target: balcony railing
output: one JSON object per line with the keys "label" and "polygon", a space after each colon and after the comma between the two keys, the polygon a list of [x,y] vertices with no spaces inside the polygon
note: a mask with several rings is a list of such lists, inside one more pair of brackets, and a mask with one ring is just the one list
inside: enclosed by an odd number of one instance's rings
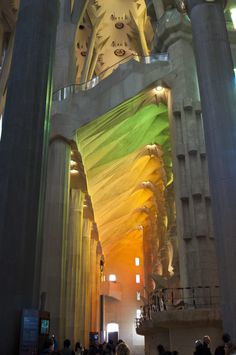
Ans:
{"label": "balcony railing", "polygon": [[158,62],[168,62],[169,58],[168,53],[161,53],[159,54],[152,54],[148,56],[143,57],[135,55],[131,55],[124,58],[120,61],[116,63],[102,72],[97,76],[96,76],[89,81],[83,83],[77,84],[73,84],[66,87],[60,89],[53,94],[53,101],[62,101],[66,99],[73,94],[75,94],[81,91],[86,91],[91,89],[98,85],[101,81],[105,78],[119,65],[126,63],[129,59],[133,59],[141,63],[148,64],[150,64]]}
{"label": "balcony railing", "polygon": [[152,312],[161,312],[177,310],[194,309],[204,309],[215,308],[219,306],[219,286],[201,286],[197,287],[173,288],[168,288],[156,291],[149,295],[149,303],[142,307],[141,317],[135,319],[137,328],[141,326],[144,320],[152,320]]}

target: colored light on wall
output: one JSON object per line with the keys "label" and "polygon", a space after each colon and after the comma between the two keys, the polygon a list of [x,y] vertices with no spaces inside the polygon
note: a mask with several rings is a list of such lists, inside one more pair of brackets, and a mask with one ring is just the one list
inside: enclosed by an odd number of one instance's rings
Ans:
{"label": "colored light on wall", "polygon": [[234,29],[236,30],[236,8],[234,8],[230,10],[231,17]]}

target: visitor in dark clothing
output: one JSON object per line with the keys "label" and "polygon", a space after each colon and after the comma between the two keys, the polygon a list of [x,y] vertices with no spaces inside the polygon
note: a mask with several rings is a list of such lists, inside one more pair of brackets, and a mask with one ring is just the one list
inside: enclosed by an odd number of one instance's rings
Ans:
{"label": "visitor in dark clothing", "polygon": [[230,335],[228,333],[224,333],[222,337],[223,344],[218,346],[215,350],[215,351],[214,355],[225,355],[225,347],[229,342],[230,344],[231,339]]}
{"label": "visitor in dark clothing", "polygon": [[203,342],[202,355],[212,355],[211,351],[210,350],[210,343],[211,341],[209,336],[207,335],[203,337]]}
{"label": "visitor in dark clothing", "polygon": [[195,343],[195,350],[194,355],[202,355],[203,345],[201,341],[202,340],[196,340]]}
{"label": "visitor in dark clothing", "polygon": [[71,343],[69,339],[66,339],[64,342],[64,347],[61,351],[61,355],[75,355],[74,351],[72,349],[71,351],[70,345],[71,347]]}
{"label": "visitor in dark clothing", "polygon": [[42,355],[51,354],[54,350],[54,343],[53,339],[50,338],[45,341],[44,349],[41,353],[40,355]]}

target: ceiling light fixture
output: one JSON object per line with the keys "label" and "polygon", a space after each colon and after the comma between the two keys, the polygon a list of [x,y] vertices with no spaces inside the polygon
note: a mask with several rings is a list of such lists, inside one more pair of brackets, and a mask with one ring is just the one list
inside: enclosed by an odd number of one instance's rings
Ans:
{"label": "ceiling light fixture", "polygon": [[74,175],[76,174],[79,174],[79,171],[75,169],[73,169],[69,172]]}

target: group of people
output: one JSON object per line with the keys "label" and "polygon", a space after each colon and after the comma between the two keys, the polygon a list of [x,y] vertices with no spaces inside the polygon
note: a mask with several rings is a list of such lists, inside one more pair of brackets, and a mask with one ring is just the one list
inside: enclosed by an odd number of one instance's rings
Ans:
{"label": "group of people", "polygon": [[[236,348],[231,341],[231,338],[229,334],[225,333],[222,337],[222,344],[217,347],[213,353],[210,347],[211,341],[210,336],[206,335],[205,335],[202,340],[196,340],[195,343],[195,349],[193,355],[236,355]],[[159,344],[157,347],[157,351],[158,355],[179,355],[178,351],[172,351],[172,352],[165,349],[163,345]]]}
{"label": "group of people", "polygon": [[[78,341],[75,346],[75,350],[71,349],[71,343],[69,339],[64,340],[64,346],[59,352],[57,342],[54,337],[51,337],[46,340],[44,349],[40,355],[44,355],[49,354],[54,355],[58,354],[59,355],[131,355],[129,347],[123,340],[119,340],[117,344],[114,344],[112,340],[109,340],[108,343],[104,342],[103,344],[91,344],[89,349],[84,349]],[[222,344],[217,347],[214,353],[210,349],[211,340],[209,336],[205,335],[202,340],[195,340],[195,349],[193,355],[236,355],[236,347],[232,344],[230,335],[225,333],[222,337]],[[159,344],[157,347],[157,351],[158,355],[179,355],[178,351],[169,351],[165,349],[163,345]]]}
{"label": "group of people", "polygon": [[[231,337],[228,333],[224,333],[222,337],[222,344],[218,346],[215,350],[214,355],[236,355],[236,348],[231,341]],[[194,355],[213,355],[213,353],[211,350],[210,345],[211,341],[209,336],[205,335],[202,340],[196,340],[195,345],[195,350]]]}
{"label": "group of people", "polygon": [[108,343],[104,342],[103,344],[91,344],[89,349],[83,348],[78,341],[75,346],[75,351],[71,347],[71,343],[69,339],[64,340],[64,347],[60,350],[58,350],[57,340],[53,337],[51,337],[46,340],[44,348],[40,355],[44,355],[48,354],[53,355],[106,355],[130,355],[131,353],[129,348],[127,344],[122,340],[118,341],[117,345],[114,344],[112,340],[109,340]]}

